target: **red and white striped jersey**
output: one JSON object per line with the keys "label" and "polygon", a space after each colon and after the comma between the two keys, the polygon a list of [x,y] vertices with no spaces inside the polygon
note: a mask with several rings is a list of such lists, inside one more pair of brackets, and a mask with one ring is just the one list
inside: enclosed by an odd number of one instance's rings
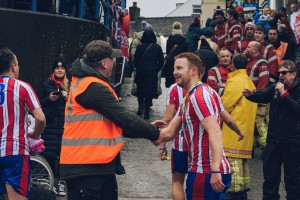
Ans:
{"label": "red and white striped jersey", "polygon": [[34,91],[29,84],[19,80],[14,79],[8,76],[0,76],[0,116],[1,114],[0,123],[0,129],[1,131],[0,136],[1,140],[0,155],[1,157],[15,155],[29,155],[29,146],[27,137],[28,127],[28,112],[41,107],[38,99]]}
{"label": "red and white striped jersey", "polygon": [[[217,104],[217,106],[219,113],[225,111],[225,109],[222,101],[218,93],[212,88],[207,84],[203,83],[206,88],[211,94],[212,95],[214,100]],[[221,124],[222,126],[222,123]]]}
{"label": "red and white striped jersey", "polygon": [[[175,105],[175,112],[174,114],[179,110],[180,106],[181,105],[186,94],[186,91],[179,86],[176,83],[171,85],[168,91],[166,105]],[[186,142],[184,137],[182,133],[181,135],[181,130],[180,132],[173,140],[172,144],[172,148],[178,151],[185,152],[189,151],[188,150]]]}
{"label": "red and white striped jersey", "polygon": [[[202,120],[210,116],[217,116],[219,125],[221,125],[219,107],[223,104],[217,105],[221,102],[216,102],[214,98],[218,98],[218,95],[214,97],[214,93],[210,87],[202,84],[192,91],[188,98],[186,102],[184,112],[181,109],[182,115],[183,113],[182,122],[183,124],[185,137],[186,137],[189,150],[189,171],[199,173],[210,174],[212,163],[212,154],[211,149],[209,143],[209,137],[208,133],[201,124]],[[226,174],[231,173],[230,166],[223,151],[222,156],[222,160],[220,166],[220,170],[222,174]]]}

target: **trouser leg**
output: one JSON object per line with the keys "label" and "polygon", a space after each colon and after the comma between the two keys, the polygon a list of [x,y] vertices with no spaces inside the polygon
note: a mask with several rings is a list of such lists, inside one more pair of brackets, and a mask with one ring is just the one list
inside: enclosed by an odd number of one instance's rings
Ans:
{"label": "trouser leg", "polygon": [[74,179],[70,179],[65,182],[67,182],[68,192],[68,199],[71,200],[91,200],[89,199],[98,200],[118,200],[118,190],[117,183],[115,175],[100,175],[96,176],[87,176]]}
{"label": "trouser leg", "polygon": [[138,108],[137,115],[142,115],[143,113],[143,104],[144,106],[143,98],[142,97],[138,97]]}
{"label": "trouser leg", "polygon": [[273,143],[267,143],[263,156],[263,173],[264,177],[263,190],[263,200],[279,200],[280,198],[279,193],[278,195],[279,186],[281,178],[281,171],[282,159],[280,151],[280,149],[277,144]]}
{"label": "trouser leg", "polygon": [[258,134],[254,135],[256,136],[256,139],[261,148],[264,149],[265,145],[266,145],[266,141],[267,133],[268,130],[266,122],[266,118],[268,114],[267,112],[266,114],[266,104],[259,104],[257,110],[255,122],[256,129]]}
{"label": "trouser leg", "polygon": [[145,106],[144,119],[149,119],[150,118],[149,114],[150,110],[150,107],[152,103],[152,98],[146,98],[145,102]]}
{"label": "trouser leg", "polygon": [[300,149],[294,145],[283,145],[281,149],[282,153],[283,151],[283,155],[284,175],[285,187],[287,194],[287,200],[296,200],[300,198],[300,166],[299,161],[300,153]]}

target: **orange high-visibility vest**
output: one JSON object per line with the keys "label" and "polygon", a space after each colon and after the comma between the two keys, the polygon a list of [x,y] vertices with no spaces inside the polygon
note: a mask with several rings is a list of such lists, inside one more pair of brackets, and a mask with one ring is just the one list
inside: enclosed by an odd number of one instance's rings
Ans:
{"label": "orange high-visibility vest", "polygon": [[89,77],[79,78],[73,76],[70,88],[70,93],[66,104],[65,113],[65,121],[60,160],[60,164],[99,164],[108,163],[112,161],[120,151],[125,142],[124,142],[122,134],[122,129],[118,127],[115,123],[106,118],[101,114],[92,109],[86,109],[76,102],[75,98],[80,94],[84,92],[89,85],[94,82],[99,83],[107,87],[118,101],[118,98],[111,86],[107,82],[95,77]]}
{"label": "orange high-visibility vest", "polygon": [[288,44],[288,43],[283,42],[279,42],[281,43],[277,50],[276,51],[276,52],[278,56],[278,64],[281,64],[283,60],[285,54],[287,50]]}

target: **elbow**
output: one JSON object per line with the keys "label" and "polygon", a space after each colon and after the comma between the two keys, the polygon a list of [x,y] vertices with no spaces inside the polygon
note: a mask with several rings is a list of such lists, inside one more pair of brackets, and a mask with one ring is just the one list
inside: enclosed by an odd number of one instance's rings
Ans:
{"label": "elbow", "polygon": [[44,126],[45,128],[46,123],[46,119],[44,113],[40,113],[40,114],[35,116],[35,118],[36,122],[37,122]]}

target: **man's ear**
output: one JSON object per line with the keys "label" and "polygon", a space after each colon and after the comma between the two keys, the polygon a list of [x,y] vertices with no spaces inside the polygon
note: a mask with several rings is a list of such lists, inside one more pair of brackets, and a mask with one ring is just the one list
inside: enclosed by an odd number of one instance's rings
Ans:
{"label": "man's ear", "polygon": [[10,67],[12,71],[12,72],[16,72],[17,68],[16,70],[16,65],[15,64],[11,64]]}
{"label": "man's ear", "polygon": [[101,66],[105,69],[107,69],[107,64],[105,60],[101,60],[103,61],[100,61],[100,66]]}
{"label": "man's ear", "polygon": [[195,65],[192,69],[192,74],[193,76],[197,74],[198,74],[198,69]]}

